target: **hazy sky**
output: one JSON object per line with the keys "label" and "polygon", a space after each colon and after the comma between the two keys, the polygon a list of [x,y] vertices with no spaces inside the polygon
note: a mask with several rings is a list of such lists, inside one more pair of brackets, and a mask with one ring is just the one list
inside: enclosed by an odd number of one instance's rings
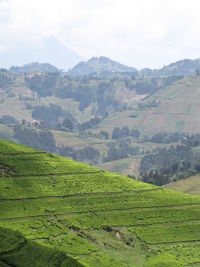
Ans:
{"label": "hazy sky", "polygon": [[146,67],[160,67],[178,59],[189,58],[200,58],[200,0],[87,0],[0,0],[0,51],[12,49],[17,45],[21,44],[32,47],[40,47],[43,39],[51,36],[55,37],[64,44],[78,54],[87,59],[93,56],[97,56],[104,55],[125,64],[139,68]]}

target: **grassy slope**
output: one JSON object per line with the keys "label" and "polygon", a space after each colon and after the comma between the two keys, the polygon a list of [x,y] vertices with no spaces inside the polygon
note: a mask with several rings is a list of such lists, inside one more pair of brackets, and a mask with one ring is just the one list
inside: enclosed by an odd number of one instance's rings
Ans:
{"label": "grassy slope", "polygon": [[91,107],[83,111],[79,111],[79,103],[70,99],[63,99],[51,96],[52,97],[41,97],[33,98],[33,93],[30,88],[28,88],[23,76],[17,76],[14,84],[6,90],[0,90],[0,112],[1,116],[5,115],[9,115],[15,118],[20,121],[24,119],[31,122],[32,120],[32,109],[27,109],[26,104],[33,106],[31,107],[42,106],[47,106],[50,104],[58,105],[65,111],[70,111],[75,116],[77,120],[81,122],[89,120],[91,116],[90,111]]}
{"label": "grassy slope", "polygon": [[[158,106],[144,109],[133,110],[129,110],[116,114],[115,114],[107,119],[101,124],[101,128],[107,129],[111,132],[114,127],[125,126],[127,125],[131,128],[136,128],[140,130],[145,134],[153,134],[157,132],[168,131],[200,132],[200,116],[199,118],[200,109],[199,101],[200,97],[200,79],[199,75],[194,77],[189,77],[182,80],[178,81],[154,95],[148,98],[141,103],[145,104],[150,103],[153,101],[159,101]],[[131,117],[131,115],[135,115],[135,117]]]}
{"label": "grassy slope", "polygon": [[171,189],[182,192],[195,195],[200,195],[200,176],[198,175],[196,175],[196,176],[188,178],[183,180],[179,180],[179,181],[168,184],[164,187]]}
{"label": "grassy slope", "polygon": [[[30,266],[30,260],[34,266],[74,266],[68,261],[77,260],[73,264],[95,267],[100,266],[119,267],[162,266],[189,266],[194,263],[198,266],[200,262],[200,197],[191,196],[135,181],[121,175],[100,171],[95,168],[60,157],[4,141],[0,141],[0,165],[4,170],[4,178],[0,178],[0,235],[4,237],[3,242],[0,242],[0,266],[25,266]],[[19,242],[23,244],[25,239],[26,246],[20,246]],[[9,234],[4,233],[9,230]]]}

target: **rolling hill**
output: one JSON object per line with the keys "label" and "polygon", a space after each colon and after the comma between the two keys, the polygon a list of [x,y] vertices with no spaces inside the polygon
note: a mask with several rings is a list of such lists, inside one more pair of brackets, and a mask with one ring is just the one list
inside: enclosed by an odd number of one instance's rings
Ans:
{"label": "rolling hill", "polygon": [[173,182],[164,186],[166,188],[172,189],[177,191],[182,192],[189,194],[196,195],[200,195],[200,177],[199,175],[195,175],[197,176],[190,177],[186,179]]}
{"label": "rolling hill", "polygon": [[141,76],[142,75],[154,77],[159,77],[174,76],[178,75],[187,76],[195,75],[200,69],[200,60],[199,58],[197,59],[185,59],[174,62],[159,69],[153,69],[145,68],[140,71]]}
{"label": "rolling hill", "polygon": [[199,253],[200,245],[200,198],[136,181],[124,176],[110,173],[55,155],[25,147],[6,141],[0,140],[0,239],[0,266],[22,266],[27,267],[44,266],[72,266],[111,267],[170,266],[200,266],[200,257]]}
{"label": "rolling hill", "polygon": [[111,132],[116,127],[128,126],[132,128],[134,127],[147,135],[152,135],[156,133],[165,131],[168,132],[175,132],[196,133],[200,132],[200,107],[199,103],[200,95],[200,75],[195,75],[197,76],[185,77],[184,79],[176,81],[176,82],[141,101],[138,105],[125,111],[116,113],[104,120],[101,125],[101,129],[107,129]]}
{"label": "rolling hill", "polygon": [[43,72],[50,73],[59,72],[59,69],[52,65],[48,63],[44,63],[32,62],[33,63],[26,64],[22,66],[13,66],[9,68],[9,72],[13,73],[14,74],[19,74],[36,72]]}

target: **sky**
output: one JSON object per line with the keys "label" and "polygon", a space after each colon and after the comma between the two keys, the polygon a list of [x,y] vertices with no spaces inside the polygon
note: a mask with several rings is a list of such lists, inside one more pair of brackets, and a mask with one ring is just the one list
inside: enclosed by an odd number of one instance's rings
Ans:
{"label": "sky", "polygon": [[13,50],[18,45],[33,48],[40,48],[44,39],[49,37],[53,37],[57,39],[68,48],[86,60],[93,56],[106,56],[127,65],[141,69],[145,67],[155,68],[159,68],[172,62],[186,58],[200,58],[200,0],[81,0],[0,0],[0,54]]}

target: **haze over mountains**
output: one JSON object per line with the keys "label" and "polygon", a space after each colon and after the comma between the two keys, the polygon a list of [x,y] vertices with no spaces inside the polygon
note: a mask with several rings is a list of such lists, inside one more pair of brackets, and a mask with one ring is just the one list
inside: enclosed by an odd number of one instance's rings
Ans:
{"label": "haze over mountains", "polygon": [[36,48],[26,47],[21,45],[15,46],[17,47],[12,47],[5,51],[0,52],[0,67],[4,67],[8,68],[12,66],[20,66],[31,62],[50,63],[54,65],[58,68],[67,70],[71,68],[82,60],[82,57],[78,55],[74,52],[65,46],[54,37],[50,37],[43,40],[43,44],[40,48]]}
{"label": "haze over mountains", "polygon": [[[140,165],[144,157],[150,153],[155,153],[154,149],[162,147],[174,142],[181,143],[185,134],[195,135],[200,131],[199,116],[199,94],[200,90],[199,59],[193,60],[183,60],[173,63],[158,70],[144,69],[139,71],[134,68],[126,66],[105,57],[94,57],[87,61],[79,63],[68,72],[63,72],[51,64],[35,62],[18,67],[12,67],[8,70],[0,69],[0,136],[17,142],[60,154],[84,162],[99,166],[103,169],[140,176]],[[196,168],[192,173],[199,171],[194,163],[192,167]]]}
{"label": "haze over mountains", "polygon": [[[194,75],[195,73],[200,71],[200,58],[196,59],[185,59],[174,62],[160,69],[156,69],[144,68],[140,70],[133,67],[127,66],[111,59],[107,57],[102,56],[98,57],[93,57],[86,61],[80,61],[82,57],[80,57],[69,50],[62,45],[54,38],[49,38],[44,42],[45,46],[40,50],[35,50],[32,56],[26,58],[26,52],[30,54],[30,51],[24,51],[23,56],[20,57],[20,53],[17,53],[17,57],[11,53],[10,57],[17,58],[19,56],[20,59],[16,62],[21,62],[18,64],[13,64],[12,58],[10,58],[10,62],[9,65],[11,66],[9,70],[13,73],[36,72],[58,72],[60,68],[68,72],[68,75],[75,77],[84,76],[93,74],[112,73],[130,73],[136,76],[156,77],[185,76]],[[6,68],[8,64],[4,61],[4,55],[1,61],[1,66]],[[26,63],[21,63],[24,61]],[[69,67],[71,69],[68,71]]]}

